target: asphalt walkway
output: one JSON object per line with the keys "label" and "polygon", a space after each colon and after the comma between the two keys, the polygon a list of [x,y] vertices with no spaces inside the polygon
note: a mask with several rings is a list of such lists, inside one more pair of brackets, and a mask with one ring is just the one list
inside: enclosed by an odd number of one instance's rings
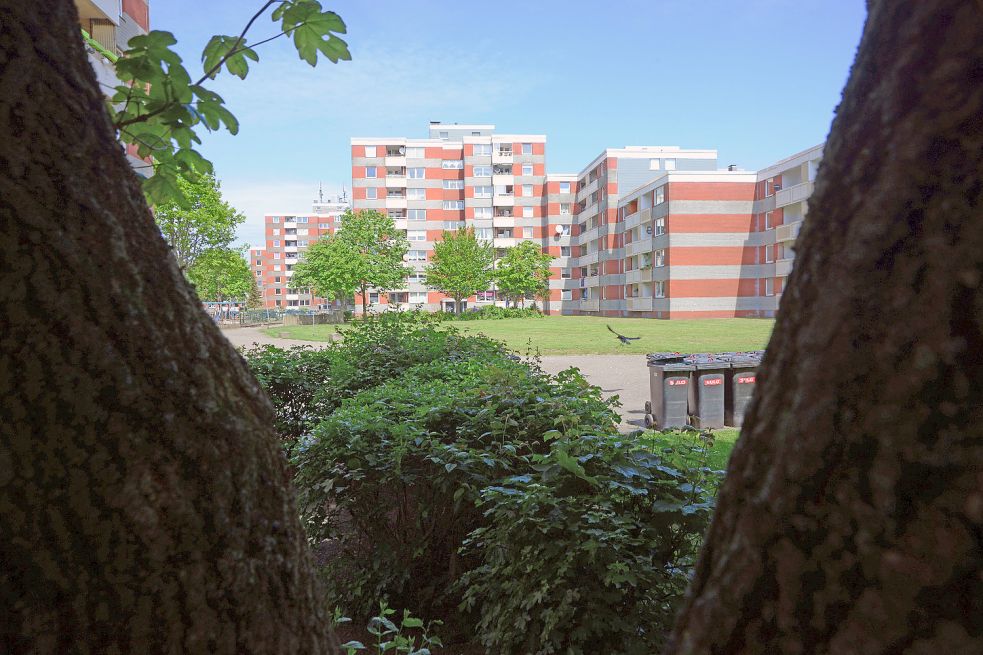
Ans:
{"label": "asphalt walkway", "polygon": [[[649,398],[649,376],[645,355],[556,355],[541,357],[543,368],[553,374],[570,367],[577,367],[589,382],[600,387],[605,397],[618,396],[622,406],[619,410],[622,417],[621,429],[626,432],[644,427],[644,404]],[[223,333],[235,347],[257,344],[269,344],[281,347],[304,345],[315,347],[324,347],[327,342],[307,341],[271,337],[262,333],[259,328],[223,328]]]}

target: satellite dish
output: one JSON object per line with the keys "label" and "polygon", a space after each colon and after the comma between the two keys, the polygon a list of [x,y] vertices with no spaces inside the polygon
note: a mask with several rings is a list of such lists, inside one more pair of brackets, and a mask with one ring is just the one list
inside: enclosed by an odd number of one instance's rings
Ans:
{"label": "satellite dish", "polygon": [[557,226],[556,224],[555,231],[558,236],[559,235],[563,234],[564,230],[563,226],[558,224]]}

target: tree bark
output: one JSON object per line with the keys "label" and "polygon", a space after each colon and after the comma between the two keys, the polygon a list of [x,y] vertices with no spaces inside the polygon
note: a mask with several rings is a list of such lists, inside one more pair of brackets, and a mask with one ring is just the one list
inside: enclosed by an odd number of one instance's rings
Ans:
{"label": "tree bark", "polygon": [[983,367],[983,12],[978,1],[942,0],[907,2],[871,1],[863,39],[835,121],[797,249],[796,262],[759,379],[759,388],[733,456],[688,598],[673,635],[670,654],[739,653],[982,653],[983,647]]}
{"label": "tree bark", "polygon": [[0,287],[0,617],[0,651],[7,653],[321,653],[335,650],[288,483],[283,457],[274,440],[271,406],[244,363],[205,314],[156,228],[136,179],[112,133],[103,99],[81,43],[76,9],[71,0],[0,0]]}
{"label": "tree bark", "polygon": [[361,286],[361,293],[363,313],[362,317],[367,319],[368,313],[368,294],[366,286]]}

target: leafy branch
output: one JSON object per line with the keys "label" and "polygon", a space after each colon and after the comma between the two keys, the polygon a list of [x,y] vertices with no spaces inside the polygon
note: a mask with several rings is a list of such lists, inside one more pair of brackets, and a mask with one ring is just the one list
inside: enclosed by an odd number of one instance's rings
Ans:
{"label": "leafy branch", "polygon": [[[144,181],[144,191],[152,204],[170,200],[183,205],[184,199],[176,179],[183,177],[194,180],[203,174],[212,174],[212,164],[194,148],[202,142],[196,130],[202,126],[210,132],[224,127],[232,134],[238,133],[238,120],[227,108],[221,96],[204,86],[224,69],[243,80],[249,72],[249,61],[259,62],[255,48],[284,36],[292,36],[299,57],[314,67],[321,55],[334,63],[351,58],[346,42],[336,35],[346,33],[346,25],[336,13],[324,10],[318,0],[268,0],[249,20],[238,36],[214,35],[202,51],[203,74],[194,82],[173,47],[177,41],[170,32],[156,30],[129,40],[129,48],[117,62],[116,71],[121,83],[110,100],[111,118],[122,142],[134,146],[138,157],[152,160],[154,175]],[[275,5],[270,17],[280,28],[279,33],[250,45],[246,36],[258,19]]]}

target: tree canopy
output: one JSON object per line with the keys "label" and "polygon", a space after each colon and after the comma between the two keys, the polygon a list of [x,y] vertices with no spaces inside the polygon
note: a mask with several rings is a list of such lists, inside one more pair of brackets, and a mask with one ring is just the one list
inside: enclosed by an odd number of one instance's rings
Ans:
{"label": "tree canopy", "polygon": [[543,252],[539,245],[531,241],[523,241],[509,249],[499,263],[495,276],[499,291],[515,302],[528,296],[543,297],[548,293],[548,280],[550,276],[550,263],[554,257]]}
{"label": "tree canopy", "polygon": [[453,231],[444,231],[442,241],[435,244],[430,264],[426,267],[426,284],[455,298],[455,311],[461,313],[462,300],[480,291],[488,289],[494,275],[492,267],[494,260],[494,251],[491,244],[476,239],[474,229],[470,227],[464,230]]}
{"label": "tree canopy", "polygon": [[243,300],[249,297],[255,285],[253,276],[241,252],[226,248],[214,248],[204,252],[186,272],[201,301]]}
{"label": "tree canopy", "polygon": [[219,181],[210,173],[191,181],[182,176],[177,178],[176,182],[186,201],[180,204],[173,199],[167,199],[157,204],[155,210],[155,219],[165,240],[170,246],[182,270],[188,271],[205,251],[214,248],[227,248],[234,240],[237,227],[245,221],[245,216],[222,199]]}
{"label": "tree canopy", "polygon": [[363,315],[368,312],[368,289],[383,291],[401,287],[410,271],[402,262],[410,246],[403,231],[397,229],[391,217],[374,210],[348,211],[343,214],[340,227],[334,234],[311,245],[304,254],[304,258],[294,269],[293,283],[297,286],[310,287],[317,295],[332,299],[347,299],[357,292],[362,296]]}

